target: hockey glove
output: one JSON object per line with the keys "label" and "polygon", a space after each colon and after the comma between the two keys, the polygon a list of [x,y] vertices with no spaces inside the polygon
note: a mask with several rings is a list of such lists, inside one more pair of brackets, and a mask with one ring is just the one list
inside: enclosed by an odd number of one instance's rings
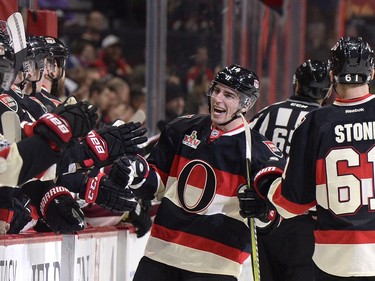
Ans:
{"label": "hockey glove", "polygon": [[147,141],[147,137],[143,135],[147,132],[147,128],[140,128],[142,123],[135,123],[131,122],[118,126],[112,126],[98,130],[97,132],[93,131],[90,132],[85,139],[82,144],[87,154],[94,162],[97,167],[102,167],[111,164],[117,158],[125,154],[125,153],[132,154],[140,153],[141,149],[136,145],[138,145]]}
{"label": "hockey glove", "polygon": [[140,200],[139,202],[133,210],[129,212],[124,213],[122,217],[122,221],[131,223],[135,227],[136,235],[137,233],[137,238],[143,237],[150,229],[152,224],[152,221],[148,212],[150,205],[150,201],[144,202]]}
{"label": "hockey glove", "polygon": [[97,108],[86,101],[81,101],[75,104],[65,105],[64,104],[59,106],[54,109],[53,113],[58,115],[62,118],[66,120],[69,124],[71,128],[72,136],[73,139],[84,136],[90,131],[94,128],[98,116],[96,112]]}
{"label": "hockey glove", "polygon": [[126,211],[133,210],[137,204],[136,202],[129,200],[134,197],[130,189],[129,188],[116,186],[104,173],[100,173],[95,177],[86,177],[84,185],[80,193],[79,192],[80,198],[84,198],[87,203],[95,203],[104,208],[108,210],[118,212],[122,212]]}
{"label": "hockey glove", "polygon": [[32,219],[31,214],[31,210],[29,205],[30,201],[26,196],[20,198],[14,197],[13,202],[14,200],[14,214],[12,219],[10,223],[10,227],[7,233],[10,234],[18,234]]}
{"label": "hockey glove", "polygon": [[112,167],[111,171],[110,176],[114,183],[120,186],[128,186],[133,189],[138,189],[146,180],[149,174],[150,169],[148,163],[142,156],[138,155],[128,155],[117,159]]}
{"label": "hockey glove", "polygon": [[240,215],[244,218],[259,218],[263,219],[267,217],[268,213],[268,209],[266,201],[259,197],[255,190],[252,186],[248,187],[247,185],[241,185],[238,189],[237,195],[239,200],[240,210]]}
{"label": "hockey glove", "polygon": [[69,191],[65,187],[59,186],[54,186],[44,194],[40,204],[40,212],[45,221],[52,230],[57,233],[67,234],[76,232],[84,229],[86,225],[84,219],[84,215],[75,199],[74,200]]}
{"label": "hockey glove", "polygon": [[97,118],[96,107],[92,106],[87,103],[80,102],[76,104],[65,106],[61,105],[55,109],[55,112],[42,115],[36,122],[24,125],[24,133],[27,137],[33,135],[34,133],[46,137],[50,142],[50,146],[55,150],[59,150],[59,148],[64,148],[70,140],[86,135],[94,126]]}
{"label": "hockey glove", "polygon": [[269,160],[266,167],[262,169],[255,175],[254,182],[254,186],[257,193],[264,201],[267,197],[267,195],[271,185],[276,178],[281,177],[281,176],[283,172],[284,165],[280,162],[282,161],[273,160]]}

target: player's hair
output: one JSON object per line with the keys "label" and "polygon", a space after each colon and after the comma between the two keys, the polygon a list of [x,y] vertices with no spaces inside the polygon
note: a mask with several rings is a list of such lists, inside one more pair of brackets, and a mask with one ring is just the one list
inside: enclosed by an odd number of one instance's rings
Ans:
{"label": "player's hair", "polygon": [[368,83],[371,79],[371,73],[374,68],[374,55],[373,51],[368,43],[360,37],[341,37],[330,51],[330,69],[332,70],[334,77],[334,82],[345,84],[363,84]]}
{"label": "player's hair", "polygon": [[328,63],[317,60],[308,60],[304,62],[297,68],[293,77],[293,83],[296,89],[296,84],[299,83],[298,92],[299,95],[309,97],[315,100],[319,100],[324,99],[327,95],[328,90],[330,85],[329,72]]}

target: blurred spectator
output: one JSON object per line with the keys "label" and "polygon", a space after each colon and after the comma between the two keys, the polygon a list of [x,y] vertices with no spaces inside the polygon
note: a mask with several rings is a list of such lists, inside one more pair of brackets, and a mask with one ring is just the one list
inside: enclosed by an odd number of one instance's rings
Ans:
{"label": "blurred spectator", "polygon": [[210,81],[214,78],[214,74],[212,69],[209,66],[209,62],[208,51],[207,47],[203,46],[199,46],[196,48],[196,52],[193,56],[194,60],[194,64],[190,67],[187,73],[187,82],[186,80],[188,94],[190,94],[193,90],[198,78],[201,79],[201,78]]}
{"label": "blurred spectator", "polygon": [[108,80],[107,84],[110,90],[114,91],[117,95],[120,103],[124,103],[128,105],[130,105],[130,87],[127,81],[122,78],[118,77],[113,77]]}
{"label": "blurred spectator", "polygon": [[75,40],[74,40],[71,45],[69,49],[70,53],[67,62],[67,68],[68,70],[72,68],[78,67],[84,67],[88,66],[94,62],[97,58],[97,53],[95,47],[91,42],[84,39],[79,38]]}
{"label": "blurred spectator", "polygon": [[328,61],[329,51],[332,45],[330,41],[328,41],[327,30],[325,23],[322,21],[318,21],[307,24],[307,37],[308,35],[306,46],[306,52],[305,57],[310,58],[315,60]]}
{"label": "blurred spectator", "polygon": [[194,86],[192,90],[187,96],[185,111],[189,114],[208,114],[207,98],[206,94],[210,84],[210,80],[207,80],[207,76],[203,73],[200,73],[196,79],[195,82]]}
{"label": "blurred spectator", "polygon": [[145,88],[138,85],[134,85],[136,86],[132,86],[130,90],[130,97],[131,95],[130,103],[134,110],[140,110],[138,109],[146,110],[146,95]]}
{"label": "blurred spectator", "polygon": [[107,85],[105,80],[101,80],[93,83],[89,90],[89,102],[94,105],[98,108],[97,112],[99,116],[97,127],[99,128],[106,124],[111,124],[111,119],[109,113],[114,107],[116,105],[119,103],[117,95],[115,92],[111,91]]}
{"label": "blurred spectator", "polygon": [[123,55],[123,43],[118,36],[112,34],[107,36],[103,40],[101,44],[101,51],[99,55],[99,59],[93,64],[100,69],[101,77],[104,77],[108,75],[125,77],[131,74],[133,70],[132,70],[131,66],[127,63]]}
{"label": "blurred spectator", "polygon": [[165,120],[160,120],[157,124],[158,130],[162,131],[167,124],[171,121],[180,116],[183,115],[185,107],[185,94],[182,89],[180,85],[173,83],[167,83],[166,86],[166,97],[165,116]]}
{"label": "blurred spectator", "polygon": [[77,83],[77,88],[71,93],[80,101],[89,100],[89,90],[92,84],[100,80],[100,74],[98,69],[94,67],[86,67],[81,69],[81,70],[76,72],[76,75],[72,76],[70,76],[72,80],[76,83]]}
{"label": "blurred spectator", "polygon": [[98,48],[99,48],[102,41],[106,33],[108,33],[108,25],[107,20],[105,16],[101,11],[97,10],[92,10],[92,11],[88,13],[86,20],[86,24],[82,33],[81,38],[91,42]]}

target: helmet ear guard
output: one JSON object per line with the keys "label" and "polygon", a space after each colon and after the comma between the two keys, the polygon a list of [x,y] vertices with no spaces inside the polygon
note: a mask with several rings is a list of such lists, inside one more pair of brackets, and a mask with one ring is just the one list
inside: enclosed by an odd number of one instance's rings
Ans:
{"label": "helmet ear guard", "polygon": [[344,84],[368,84],[372,78],[372,71],[374,68],[374,53],[369,44],[360,37],[341,37],[331,50],[330,55],[330,68],[333,72],[334,82]]}

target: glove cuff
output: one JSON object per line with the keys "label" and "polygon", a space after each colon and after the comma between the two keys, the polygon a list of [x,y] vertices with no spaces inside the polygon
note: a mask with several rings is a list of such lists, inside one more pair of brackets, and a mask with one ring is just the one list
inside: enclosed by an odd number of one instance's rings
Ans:
{"label": "glove cuff", "polygon": [[100,172],[97,176],[89,178],[88,179],[86,186],[86,189],[84,198],[87,203],[95,203],[99,192],[100,184],[102,177],[105,176],[105,173]]}
{"label": "glove cuff", "polygon": [[14,213],[12,210],[0,208],[0,221],[3,221],[7,223],[10,223],[13,217]]}
{"label": "glove cuff", "polygon": [[109,156],[108,151],[108,147],[106,142],[98,133],[93,130],[86,135],[85,141],[90,151],[99,161],[103,161],[107,160]]}
{"label": "glove cuff", "polygon": [[45,217],[46,211],[51,201],[58,196],[65,194],[71,196],[69,190],[62,186],[56,186],[52,188],[42,197],[42,199],[40,205],[40,211],[43,217]]}
{"label": "glove cuff", "polygon": [[274,166],[269,166],[262,169],[255,175],[254,182],[254,187],[257,194],[265,201],[271,182],[272,184],[273,180],[282,175],[283,171],[283,170],[278,167]]}

